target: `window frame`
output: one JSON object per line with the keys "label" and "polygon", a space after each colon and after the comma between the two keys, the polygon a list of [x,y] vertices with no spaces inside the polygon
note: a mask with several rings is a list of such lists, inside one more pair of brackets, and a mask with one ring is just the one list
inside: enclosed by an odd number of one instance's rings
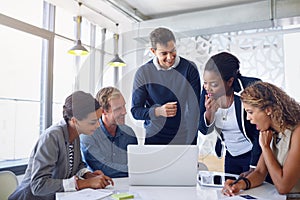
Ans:
{"label": "window frame", "polygon": [[[54,39],[55,33],[32,25],[13,18],[0,13],[0,24],[13,29],[26,33],[39,37],[43,40],[43,45],[41,54],[42,58],[42,63],[41,76],[41,80],[42,88],[41,86],[40,107],[40,118],[45,120],[40,120],[40,133],[46,128],[52,124],[52,91],[53,71]],[[17,175],[24,174],[27,167],[28,158],[24,159],[19,159],[11,161],[1,161],[1,166],[5,165],[5,167],[0,167],[0,171],[9,170],[13,172]],[[43,12],[48,13],[46,9],[50,9],[53,18],[54,11],[54,7],[44,1],[44,8]],[[45,28],[51,28],[51,24]]]}

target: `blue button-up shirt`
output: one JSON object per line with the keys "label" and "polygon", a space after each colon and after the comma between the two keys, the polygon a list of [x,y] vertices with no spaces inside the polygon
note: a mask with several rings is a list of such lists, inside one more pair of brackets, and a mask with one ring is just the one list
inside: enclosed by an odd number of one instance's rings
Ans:
{"label": "blue button-up shirt", "polygon": [[128,177],[127,156],[127,144],[137,144],[137,140],[134,131],[129,126],[125,125],[118,125],[115,136],[112,136],[106,129],[101,118],[99,119],[100,125],[92,135],[80,135],[81,144],[81,148],[83,156],[83,159],[89,167],[93,170],[100,170],[104,172],[104,174],[113,178],[122,177]]}

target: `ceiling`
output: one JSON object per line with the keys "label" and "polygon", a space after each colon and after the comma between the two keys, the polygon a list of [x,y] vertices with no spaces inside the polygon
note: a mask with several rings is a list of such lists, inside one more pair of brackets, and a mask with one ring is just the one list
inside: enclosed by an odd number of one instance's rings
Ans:
{"label": "ceiling", "polygon": [[226,7],[228,6],[237,5],[254,2],[260,0],[163,0],[165,1],[157,0],[113,0],[121,7],[127,8],[131,13],[135,13],[136,17],[140,15],[141,20],[147,20],[156,19],[164,17],[177,16],[175,15],[189,13],[199,11],[216,8]]}
{"label": "ceiling", "polygon": [[46,0],[53,4],[64,8],[72,13],[72,14],[77,15],[79,11],[78,1],[82,2],[82,5],[80,9],[80,14],[84,17],[95,23],[112,31],[116,31],[116,24],[119,24],[118,30],[124,31],[132,29],[132,23],[142,22],[160,19],[168,17],[173,17],[184,14],[211,9],[257,2],[263,0]]}

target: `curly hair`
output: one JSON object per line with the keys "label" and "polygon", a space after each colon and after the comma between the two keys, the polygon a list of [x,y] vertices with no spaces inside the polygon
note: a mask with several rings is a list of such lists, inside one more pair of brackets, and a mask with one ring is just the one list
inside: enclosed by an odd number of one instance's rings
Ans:
{"label": "curly hair", "polygon": [[103,110],[104,110],[108,111],[111,106],[109,102],[112,99],[116,98],[120,98],[122,95],[120,91],[117,88],[113,87],[105,87],[98,91],[96,98],[101,106]]}
{"label": "curly hair", "polygon": [[273,123],[279,126],[282,133],[286,128],[292,130],[299,124],[300,120],[300,104],[297,102],[284,91],[278,87],[270,83],[258,81],[251,85],[246,88],[241,94],[241,98],[242,102],[248,104],[261,110],[268,108],[268,107],[272,109],[271,119]]}

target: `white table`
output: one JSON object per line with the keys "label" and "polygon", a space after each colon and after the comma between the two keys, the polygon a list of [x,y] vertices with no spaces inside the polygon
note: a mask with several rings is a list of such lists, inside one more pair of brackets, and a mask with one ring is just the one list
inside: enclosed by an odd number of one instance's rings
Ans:
{"label": "white table", "polygon": [[[244,200],[246,199],[239,196],[233,197],[227,197],[221,194],[221,188],[211,187],[203,187],[198,184],[194,187],[165,187],[143,186],[129,186],[128,182],[128,178],[119,178],[114,180],[115,186],[109,186],[105,191],[120,192],[127,192],[135,195],[135,200],[204,200],[229,199],[233,200],[236,199],[240,199]],[[262,199],[283,200],[287,199],[285,195],[279,195],[274,186],[268,183],[264,183],[262,186],[245,191],[241,192],[241,194],[248,194],[257,198],[258,199]],[[56,200],[63,200],[63,197],[71,193],[69,192],[63,193],[56,193]],[[107,197],[107,200],[113,198]]]}

